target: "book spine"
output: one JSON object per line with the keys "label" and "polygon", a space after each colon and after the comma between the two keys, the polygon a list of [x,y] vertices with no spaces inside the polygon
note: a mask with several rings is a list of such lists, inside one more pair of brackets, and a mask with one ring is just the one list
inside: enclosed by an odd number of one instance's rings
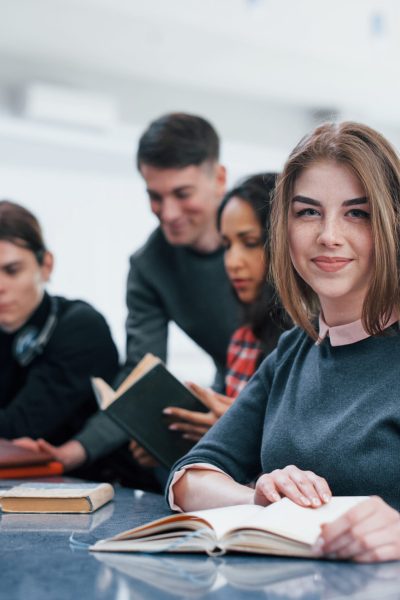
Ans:
{"label": "book spine", "polygon": [[63,474],[64,470],[62,463],[56,461],[52,461],[44,465],[33,466],[17,467],[5,468],[7,467],[0,468],[0,479],[13,479],[35,477],[39,477]]}

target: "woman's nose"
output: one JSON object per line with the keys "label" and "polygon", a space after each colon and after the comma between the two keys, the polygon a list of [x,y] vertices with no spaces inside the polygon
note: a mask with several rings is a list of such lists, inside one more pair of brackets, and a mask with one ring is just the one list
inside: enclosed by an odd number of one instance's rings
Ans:
{"label": "woman's nose", "polygon": [[225,251],[225,265],[228,270],[233,270],[238,268],[243,265],[243,257],[242,253],[238,247],[233,244],[229,249]]}
{"label": "woman's nose", "polygon": [[318,242],[324,245],[329,246],[336,246],[342,244],[342,233],[340,225],[335,218],[328,218],[321,221],[321,226],[318,237]]}

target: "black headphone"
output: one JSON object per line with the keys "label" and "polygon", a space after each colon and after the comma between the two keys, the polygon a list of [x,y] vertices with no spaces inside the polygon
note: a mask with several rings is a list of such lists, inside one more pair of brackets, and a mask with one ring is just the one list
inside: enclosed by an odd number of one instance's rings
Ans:
{"label": "black headphone", "polygon": [[33,326],[26,326],[18,333],[14,340],[12,352],[15,359],[21,366],[25,367],[31,363],[34,358],[41,354],[51,337],[57,324],[58,306],[58,300],[50,295],[50,312],[41,330]]}

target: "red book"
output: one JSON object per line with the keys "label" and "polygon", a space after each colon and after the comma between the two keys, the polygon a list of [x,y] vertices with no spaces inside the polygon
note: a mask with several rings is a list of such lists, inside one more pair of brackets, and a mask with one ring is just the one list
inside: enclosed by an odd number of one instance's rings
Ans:
{"label": "red book", "polygon": [[53,461],[40,465],[13,467],[0,467],[0,479],[15,479],[35,477],[44,477],[63,474],[63,464],[57,461]]}

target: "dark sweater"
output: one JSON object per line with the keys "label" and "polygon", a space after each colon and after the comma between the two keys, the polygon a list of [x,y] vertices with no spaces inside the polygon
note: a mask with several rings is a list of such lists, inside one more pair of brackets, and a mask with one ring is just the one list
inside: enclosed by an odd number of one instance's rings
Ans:
{"label": "dark sweater", "polygon": [[222,247],[213,253],[199,253],[187,247],[173,246],[166,241],[159,227],[151,235],[145,245],[131,257],[127,288],[127,298],[128,316],[126,325],[127,337],[127,356],[124,374],[128,375],[131,370],[147,352],[153,353],[165,362],[167,357],[168,322],[173,321],[214,360],[223,386],[226,363],[226,353],[231,335],[238,325],[240,313],[239,304],[225,273]]}
{"label": "dark sweater", "polygon": [[[161,231],[158,227],[151,235],[145,245],[131,257],[127,288],[128,319],[126,324],[127,338],[127,358],[124,368],[118,377],[118,383],[123,380],[146,353],[150,352],[166,361],[167,355],[168,323],[173,321],[214,360],[217,370],[216,388],[223,392],[226,367],[226,353],[231,335],[237,326],[240,315],[239,303],[225,274],[222,248],[212,253],[199,253],[189,248],[173,246],[166,241]],[[128,436],[106,416],[99,412],[76,438],[84,447],[90,460],[103,456],[128,440]]]}
{"label": "dark sweater", "polygon": [[229,474],[238,482],[247,483],[261,474],[292,464],[304,470],[311,470],[327,479],[334,495],[378,495],[396,509],[400,510],[400,337],[397,327],[392,327],[386,336],[371,337],[353,344],[332,347],[328,338],[319,347],[298,327],[282,335],[277,348],[264,362],[230,409],[190,452],[176,464],[171,474],[186,464],[204,462],[213,464]]}
{"label": "dark sweater", "polygon": [[[35,438],[42,437],[55,444],[61,444],[80,430],[86,420],[96,409],[96,403],[91,389],[90,376],[99,376],[111,382],[118,370],[118,355],[108,327],[103,317],[85,302],[57,297],[57,324],[42,353],[37,356],[25,367],[20,366],[13,356],[12,348],[14,341],[20,330],[11,334],[0,331],[0,436],[9,439],[24,436]],[[42,302],[24,327],[32,326],[41,331],[50,312],[50,299],[46,293]]]}

